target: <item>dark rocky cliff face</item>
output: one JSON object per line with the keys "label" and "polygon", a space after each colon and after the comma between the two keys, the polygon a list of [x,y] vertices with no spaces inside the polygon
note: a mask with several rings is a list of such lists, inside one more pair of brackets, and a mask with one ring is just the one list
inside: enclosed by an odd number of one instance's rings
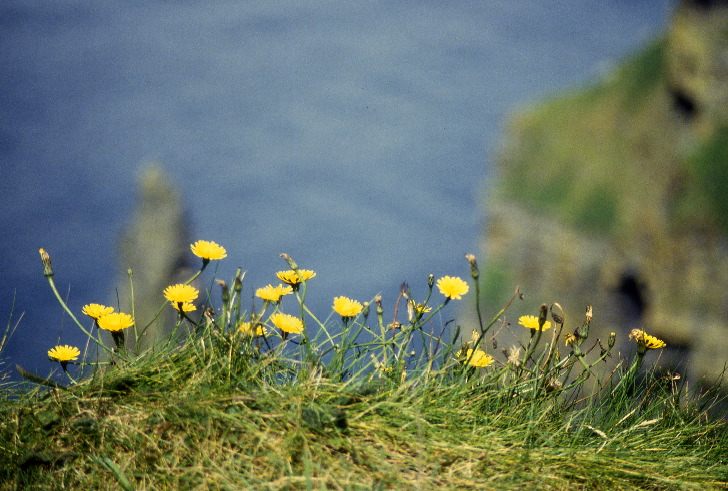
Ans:
{"label": "dark rocky cliff face", "polygon": [[508,128],[506,144],[499,158],[497,178],[487,200],[488,224],[483,240],[485,302],[495,307],[519,284],[528,297],[518,308],[534,314],[541,302],[561,302],[575,326],[586,304],[594,304],[596,334],[602,337],[610,330],[625,332],[639,326],[666,340],[670,348],[663,355],[664,362],[687,365],[695,377],[718,376],[728,359],[728,3],[685,1],[678,7],[668,33],[592,87],[544,103],[515,115]]}

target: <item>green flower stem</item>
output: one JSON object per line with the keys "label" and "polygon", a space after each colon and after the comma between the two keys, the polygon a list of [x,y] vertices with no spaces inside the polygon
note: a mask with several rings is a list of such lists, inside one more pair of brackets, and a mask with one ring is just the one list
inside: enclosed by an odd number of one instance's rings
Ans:
{"label": "green flower stem", "polygon": [[69,308],[58,291],[52,276],[46,276],[49,284],[57,300],[67,314],[71,317],[74,322],[82,331],[86,335],[105,351],[111,355],[115,354],[113,350],[107,347],[100,338],[96,338],[91,332],[86,329]]}
{"label": "green flower stem", "polygon": [[[129,285],[131,304],[131,314],[133,319],[136,319],[135,310],[135,300],[133,282],[133,272],[130,267],[127,271],[129,281]],[[134,340],[134,352],[138,351],[139,341],[139,337],[137,329],[136,321],[133,326]]]}
{"label": "green flower stem", "polygon": [[[500,318],[506,311],[511,305],[517,296],[519,296],[520,292],[518,286],[509,300],[492,318],[487,326],[483,329],[481,323],[481,329],[480,334],[474,344],[472,353],[465,362],[464,367],[467,367],[475,353],[475,350],[485,335]],[[476,287],[476,291],[480,292],[479,291]],[[479,298],[479,292],[478,295]]]}

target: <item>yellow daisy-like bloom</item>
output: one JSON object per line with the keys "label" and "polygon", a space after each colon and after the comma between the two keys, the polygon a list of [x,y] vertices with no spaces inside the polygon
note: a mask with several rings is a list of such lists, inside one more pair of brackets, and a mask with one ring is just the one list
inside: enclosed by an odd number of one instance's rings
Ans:
{"label": "yellow daisy-like bloom", "polygon": [[[539,317],[532,315],[524,315],[519,317],[518,323],[522,326],[526,328],[535,330],[539,330]],[[553,326],[550,321],[545,321],[542,330],[544,331],[549,329]]]}
{"label": "yellow daisy-like bloom", "polygon": [[432,311],[432,307],[428,306],[424,304],[416,304],[414,308],[416,312],[421,314],[428,313]]}
{"label": "yellow daisy-like bloom", "polygon": [[284,332],[294,334],[298,334],[303,332],[303,325],[300,319],[291,315],[278,312],[271,315],[269,319],[277,328]]}
{"label": "yellow daisy-like bloom", "polygon": [[465,354],[464,360],[470,360],[468,365],[478,368],[482,368],[486,367],[490,365],[494,362],[494,358],[486,353],[480,349],[476,349],[468,348]]}
{"label": "yellow daisy-like bloom", "polygon": [[242,321],[238,324],[237,328],[239,332],[246,336],[258,336],[258,337],[266,335],[267,333],[263,325],[258,324],[253,331],[252,323],[247,321]]}
{"label": "yellow daisy-like bloom", "polygon": [[664,341],[654,336],[648,334],[643,330],[638,329],[634,329],[629,333],[629,338],[637,342],[639,346],[648,349],[658,349],[663,348],[667,345]]}
{"label": "yellow daisy-like bloom", "polygon": [[62,362],[74,361],[80,356],[80,351],[78,347],[67,345],[58,345],[47,351],[48,357],[55,361]]}
{"label": "yellow daisy-like bloom", "polygon": [[120,312],[115,312],[102,316],[97,319],[98,326],[102,329],[113,332],[117,332],[130,327],[134,324],[134,320],[131,315]]}
{"label": "yellow daisy-like bloom", "polygon": [[462,296],[468,293],[469,289],[469,285],[465,281],[458,277],[445,276],[437,279],[437,286],[442,295],[449,299],[460,300]]}
{"label": "yellow daisy-like bloom", "polygon": [[220,260],[227,257],[226,249],[214,241],[199,240],[189,246],[193,254],[205,260]]}
{"label": "yellow daisy-like bloom", "polygon": [[292,286],[297,285],[304,281],[308,281],[316,276],[316,272],[312,270],[303,269],[299,269],[297,273],[295,270],[280,271],[276,273],[277,278],[281,281],[287,284]]}
{"label": "yellow daisy-like bloom", "polygon": [[334,298],[332,307],[334,311],[338,314],[343,317],[354,317],[358,315],[363,309],[363,305],[357,301],[344,296],[339,296]]}
{"label": "yellow daisy-like bloom", "polygon": [[[189,302],[184,302],[180,305],[182,306],[182,312],[190,312],[195,311],[198,309],[197,308],[193,303]],[[179,311],[180,309],[179,307],[180,303],[170,302],[171,305],[174,309]]]}
{"label": "yellow daisy-like bloom", "polygon": [[103,305],[95,303],[91,303],[83,306],[82,313],[94,319],[97,319],[102,316],[113,312],[115,308],[108,306]]}
{"label": "yellow daisy-like bloom", "polygon": [[293,290],[292,290],[291,286],[286,286],[281,284],[275,287],[269,284],[269,285],[257,289],[255,295],[260,298],[267,301],[272,302],[276,302],[280,301],[281,297],[285,295],[291,294]]}
{"label": "yellow daisy-like bloom", "polygon": [[169,301],[173,303],[191,303],[198,297],[199,291],[195,288],[189,285],[183,284],[175,284],[167,287],[163,292],[164,297]]}

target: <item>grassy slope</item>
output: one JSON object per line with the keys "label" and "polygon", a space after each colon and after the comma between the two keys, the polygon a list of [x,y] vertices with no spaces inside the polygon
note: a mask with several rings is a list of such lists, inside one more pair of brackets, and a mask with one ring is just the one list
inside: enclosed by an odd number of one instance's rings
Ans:
{"label": "grassy slope", "polygon": [[535,402],[512,397],[488,379],[464,381],[430,373],[430,377],[411,375],[409,382],[360,378],[358,383],[334,383],[316,373],[300,373],[300,379],[286,383],[267,382],[261,374],[265,364],[227,363],[223,354],[189,341],[182,351],[110,370],[105,375],[63,391],[39,392],[0,404],[0,489],[32,488],[117,489],[121,484],[145,489],[242,488],[423,489],[433,488],[482,489],[564,488],[575,485],[591,489],[640,488],[718,488],[728,483],[728,429],[724,422],[706,423],[699,412],[676,405],[676,397],[657,385],[619,409],[607,400],[601,405],[566,410],[562,399],[548,398]]}

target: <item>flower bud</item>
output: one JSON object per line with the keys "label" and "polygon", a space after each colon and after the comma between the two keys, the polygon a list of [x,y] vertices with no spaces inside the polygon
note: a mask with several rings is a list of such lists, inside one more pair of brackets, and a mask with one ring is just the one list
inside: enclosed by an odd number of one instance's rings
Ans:
{"label": "flower bud", "polygon": [[44,248],[39,248],[39,252],[44,269],[44,275],[47,277],[52,277],[54,273],[52,268],[50,256]]}
{"label": "flower bud", "polygon": [[240,293],[242,289],[242,284],[245,273],[243,273],[241,268],[237,268],[236,271],[233,288],[236,293]]}
{"label": "flower bud", "polygon": [[435,281],[435,277],[434,274],[430,273],[428,276],[427,280],[428,288],[431,289],[432,289]]}
{"label": "flower bud", "polygon": [[564,314],[563,309],[559,303],[553,303],[550,307],[550,311],[552,319],[555,324],[563,325],[564,321]]}
{"label": "flower bud", "polygon": [[616,339],[616,332],[610,332],[608,340],[608,346],[610,349],[614,347]]}
{"label": "flower bud", "polygon": [[299,269],[297,263],[286,253],[281,253],[280,256],[284,261],[286,261],[290,268],[295,271]]}
{"label": "flower bud", "polygon": [[540,307],[539,315],[538,320],[539,330],[542,330],[545,323],[547,319],[548,313],[548,307],[546,304],[542,304]]}
{"label": "flower bud", "polygon": [[475,280],[477,280],[479,276],[479,269],[477,263],[476,258],[474,254],[469,253],[464,255],[466,259],[470,265],[471,273],[471,277]]}
{"label": "flower bud", "polygon": [[215,279],[216,283],[221,287],[221,296],[223,304],[227,304],[230,300],[229,289],[225,281],[221,279]]}

